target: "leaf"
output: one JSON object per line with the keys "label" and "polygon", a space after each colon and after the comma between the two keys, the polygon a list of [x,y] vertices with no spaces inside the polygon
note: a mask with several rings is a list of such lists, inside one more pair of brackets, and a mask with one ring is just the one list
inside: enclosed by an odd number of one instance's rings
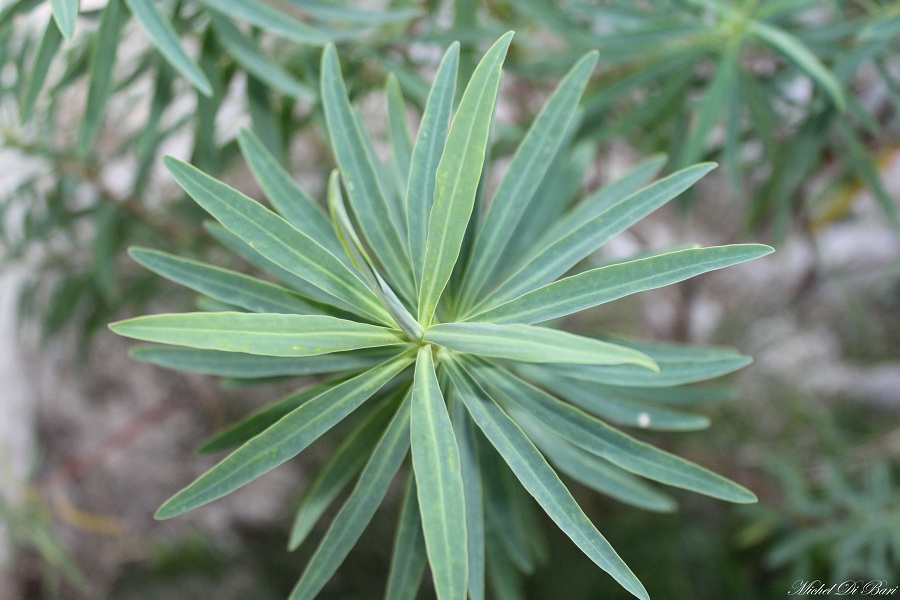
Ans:
{"label": "leaf", "polygon": [[295,229],[288,223],[258,203],[191,166],[171,157],[165,157],[164,162],[175,180],[192,198],[227,228],[272,262],[292,272],[326,292],[350,303],[364,313],[387,323],[391,322],[384,308],[373,293],[362,280],[330,252],[309,236]]}
{"label": "leaf", "polygon": [[201,0],[201,3],[235,19],[242,20],[260,28],[267,33],[279,36],[298,43],[316,46],[322,46],[330,41],[327,35],[321,31],[297,19],[283,11],[260,0]]}
{"label": "leaf", "polygon": [[[171,24],[165,17],[154,2],[150,0],[125,0],[132,14],[149,36],[151,41],[168,62],[205,96],[210,97],[214,94],[211,83],[203,72],[181,46],[176,33]],[[120,3],[111,1],[108,6]]]}
{"label": "leaf", "polygon": [[385,600],[415,600],[420,585],[426,562],[426,549],[418,503],[416,483],[414,474],[410,473],[401,507],[397,531],[394,542],[390,568],[385,596]]}
{"label": "leaf", "polygon": [[154,315],[139,317],[111,324],[110,329],[120,335],[136,339],[205,349],[273,356],[302,357],[363,348],[404,343],[398,333],[386,328],[328,316],[314,315],[260,314],[229,312],[213,313],[201,312]]}
{"label": "leaf", "polygon": [[307,402],[343,383],[346,379],[340,377],[317,384],[292,393],[255,411],[208,439],[196,449],[196,454],[207,454],[230,450],[247,442],[276,423],[283,417]]}
{"label": "leaf", "polygon": [[632,473],[669,485],[686,489],[731,502],[742,503],[756,502],[756,496],[747,489],[704,468],[633,438],[607,425],[576,408],[561,401],[497,367],[479,367],[475,372],[480,380],[486,382],[502,403],[521,408],[555,434],[587,451],[591,452]]}
{"label": "leaf", "polygon": [[692,164],[702,157],[711,132],[719,120],[723,112],[727,110],[731,96],[732,89],[736,86],[741,68],[740,61],[741,38],[736,38],[726,44],[716,68],[715,75],[705,87],[703,99],[697,106],[694,112],[694,122],[689,134],[683,145],[678,157],[680,166]]}
{"label": "leaf", "polygon": [[412,145],[407,119],[405,103],[400,85],[395,75],[390,73],[387,79],[386,88],[388,125],[394,165],[398,172],[398,183],[404,194],[407,186],[411,161]]}
{"label": "leaf", "polygon": [[559,471],[585,486],[600,493],[630,505],[647,510],[669,513],[677,509],[677,504],[670,496],[658,491],[638,478],[618,468],[599,457],[583,450],[548,432],[534,419],[519,419],[517,414],[517,421],[525,426],[528,434],[541,451]]}
{"label": "leaf", "polygon": [[512,38],[512,31],[500,38],[489,50],[476,68],[465,91],[450,129],[435,177],[434,202],[430,213],[418,307],[418,320],[425,328],[430,325],[438,302],[450,278],[459,253],[472,211],[484,161],[494,107],[500,80],[502,63]]}
{"label": "leaf", "polygon": [[642,344],[616,338],[615,343],[633,348],[650,356],[659,365],[659,372],[651,372],[641,368],[627,365],[603,367],[563,365],[559,364],[545,365],[548,369],[565,376],[592,382],[622,387],[623,392],[635,386],[654,388],[665,387],[702,381],[730,373],[746,366],[752,362],[751,358],[737,353],[729,349],[711,348],[698,348],[686,346],[672,346],[661,344]]}
{"label": "leaf", "polygon": [[716,166],[712,163],[702,163],[677,172],[638,191],[608,208],[593,218],[582,223],[579,228],[545,249],[512,275],[475,310],[491,307],[519,296],[554,280],[601,246],[612,237],[683,192]]}
{"label": "leaf", "polygon": [[652,359],[641,353],[628,348],[557,330],[525,325],[501,325],[485,323],[447,323],[435,325],[426,330],[424,340],[460,352],[526,362],[558,362],[585,365],[601,365],[630,363],[655,370],[656,366]]}
{"label": "leaf", "polygon": [[45,82],[52,61],[62,42],[62,36],[56,24],[49,21],[39,46],[28,77],[25,92],[20,103],[21,109],[19,121],[23,124],[30,120],[39,93]]}
{"label": "leaf", "polygon": [[224,351],[150,345],[141,345],[130,349],[129,354],[132,358],[167,368],[203,374],[246,379],[255,379],[282,376],[305,376],[356,370],[371,367],[397,354],[398,348],[376,348],[306,357],[301,359],[290,357],[274,357]]}
{"label": "leaf", "polygon": [[361,230],[377,258],[404,295],[411,295],[413,285],[405,243],[400,233],[399,215],[395,214],[380,184],[375,157],[368,152],[364,133],[358,125],[348,98],[334,45],[328,45],[323,54],[321,69],[321,96],[326,118],[328,133],[348,194],[350,204],[361,226]]}
{"label": "leaf", "polygon": [[392,402],[386,402],[350,431],[346,435],[341,443],[330,454],[327,462],[322,466],[308,485],[301,498],[291,529],[288,544],[288,550],[295,550],[304,542],[316,523],[349,482],[359,473],[374,450],[397,406]]}
{"label": "leaf", "polygon": [[260,139],[249,129],[241,129],[238,133],[238,140],[241,150],[257,182],[274,208],[295,228],[318,242],[338,258],[343,257],[343,249],[337,239],[328,217],[319,205],[300,187],[267,149]]}
{"label": "leaf", "polygon": [[159,251],[132,247],[129,251],[129,255],[140,264],[160,275],[210,297],[257,313],[269,313],[326,314],[322,309],[283,287],[273,284],[236,272]]}
{"label": "leaf", "polygon": [[315,92],[306,84],[299,80],[277,63],[260,52],[252,39],[244,34],[226,18],[216,11],[209,10],[210,21],[216,33],[216,39],[227,51],[229,56],[245,70],[261,81],[291,98],[303,99],[315,97]]}
{"label": "leaf", "polygon": [[373,10],[346,5],[314,0],[284,0],[288,3],[296,7],[315,19],[323,21],[332,21],[350,24],[357,24],[371,27],[391,23],[398,23],[407,21],[420,14],[419,10],[415,8],[383,9]]}
{"label": "leaf", "polygon": [[428,95],[412,154],[405,200],[408,223],[409,248],[417,286],[422,280],[429,217],[433,204],[436,172],[446,140],[455,91],[459,59],[459,43],[453,43],[444,54]]}
{"label": "leaf", "polygon": [[295,456],[358,407],[413,361],[408,355],[399,357],[360,374],[306,402],[239,448],[202,476],[167,501],[157,512],[156,519],[168,519],[203,505],[228,494]]}
{"label": "leaf", "polygon": [[521,376],[534,382],[541,387],[587,411],[597,415],[616,424],[646,429],[668,431],[689,431],[703,429],[709,426],[709,418],[700,415],[688,414],[657,407],[652,404],[615,393],[614,388],[602,387],[595,384],[560,376],[550,370],[520,365],[514,370]]}
{"label": "leaf", "polygon": [[594,219],[637,191],[656,175],[666,163],[667,157],[662,154],[657,154],[645,160],[623,176],[604,186],[576,205],[557,221],[550,226],[534,247],[529,257],[539,256],[546,248],[551,247],[579,229],[583,224]]}
{"label": "leaf", "polygon": [[351,494],[335,518],[310,560],[300,580],[292,592],[289,600],[310,600],[318,594],[340,565],[366,527],[384,496],[392,479],[401,465],[408,451],[410,442],[409,434],[410,404],[408,396],[401,405],[372,454]]}
{"label": "leaf", "polygon": [[575,117],[577,106],[588,80],[596,65],[598,57],[597,52],[589,52],[573,67],[559,85],[533,122],[513,157],[489,206],[484,221],[477,234],[458,303],[458,307],[464,310],[472,305],[486,284],[493,279],[498,267],[498,261],[538,186],[550,166],[554,157],[565,139],[570,123]]}
{"label": "leaf", "polygon": [[411,430],[412,462],[416,479],[423,531],[437,595],[440,600],[465,600],[467,585],[467,554],[465,502],[459,452],[448,412],[436,376],[431,345],[423,345],[418,352],[414,384],[412,393]]}
{"label": "leaf", "polygon": [[447,361],[446,365],[454,384],[473,419],[507,463],[521,483],[538,502],[548,515],[587,556],[636,597],[649,600],[647,593],[639,581],[606,540],[596,529],[552,469],[522,431],[464,370],[454,361]]}
{"label": "leaf", "polygon": [[79,9],[79,0],[51,0],[52,15],[60,33],[67,39],[71,39],[74,35],[74,31]]}
{"label": "leaf", "polygon": [[90,60],[90,82],[84,115],[78,133],[78,148],[80,153],[85,154],[92,145],[102,123],[109,97],[113,89],[113,72],[118,44],[125,19],[120,2],[110,2],[103,10],[99,27],[95,36],[95,44]]}
{"label": "leaf", "polygon": [[[461,399],[450,396],[450,416],[454,431],[459,452],[465,502],[467,552],[468,590],[470,600],[485,600],[485,525],[482,477],[474,426]],[[446,385],[441,389],[452,389],[450,385]]]}
{"label": "leaf", "polygon": [[743,244],[717,247],[688,249],[616,264],[591,270],[554,282],[469,318],[474,321],[485,321],[493,323],[521,323],[530,324],[545,321],[573,313],[639,292],[669,285],[704,273],[761,257],[771,253],[773,249],[767,246],[755,244]]}
{"label": "leaf", "polygon": [[823,88],[839,111],[844,111],[846,104],[843,89],[840,82],[802,42],[787,31],[759,21],[751,21],[748,26],[748,31],[764,43],[770,46],[790,60]]}

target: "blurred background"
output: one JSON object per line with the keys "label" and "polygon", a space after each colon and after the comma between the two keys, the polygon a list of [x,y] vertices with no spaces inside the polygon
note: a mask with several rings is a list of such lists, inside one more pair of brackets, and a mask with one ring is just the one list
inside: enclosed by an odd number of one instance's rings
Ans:
{"label": "blurred background", "polygon": [[[285,598],[316,544],[285,552],[291,514],[304,487],[343,433],[338,429],[295,460],[223,499],[172,521],[153,521],[158,504],[216,462],[192,449],[227,424],[298,386],[295,380],[253,385],[164,369],[128,358],[129,343],[106,330],[105,323],[137,314],[191,309],[194,296],[133,264],[124,250],[135,243],[253,272],[253,265],[235,263],[203,227],[204,217],[160,168],[164,153],[187,160],[255,198],[262,198],[235,146],[237,129],[248,126],[318,199],[334,162],[328,151],[317,93],[318,62],[324,40],[337,42],[350,91],[370,132],[387,145],[384,80],[392,72],[403,89],[413,132],[440,54],[452,40],[461,40],[463,81],[487,45],[508,29],[517,31],[507,60],[494,131],[489,191],[548,93],[579,56],[595,47],[601,54],[554,188],[562,208],[656,153],[668,154],[667,172],[704,159],[721,164],[694,189],[609,243],[593,260],[597,263],[685,244],[768,243],[777,249],[770,257],[592,309],[565,325],[652,340],[733,346],[756,360],[746,370],[692,390],[692,407],[713,421],[705,432],[641,432],[640,437],[731,477],[759,494],[757,505],[735,506],[675,490],[678,512],[647,513],[601,496],[567,479],[576,498],[656,599],[768,599],[786,596],[795,580],[881,579],[900,586],[900,39],[900,2],[861,0],[436,0],[227,2],[223,0],[55,2],[0,0],[0,542],[0,599]],[[538,511],[534,512],[547,541],[523,577],[501,559],[489,576],[501,598],[627,598],[627,594],[586,558]],[[382,597],[401,490],[397,486],[322,597],[367,599]],[[420,597],[434,597],[427,576]]]}

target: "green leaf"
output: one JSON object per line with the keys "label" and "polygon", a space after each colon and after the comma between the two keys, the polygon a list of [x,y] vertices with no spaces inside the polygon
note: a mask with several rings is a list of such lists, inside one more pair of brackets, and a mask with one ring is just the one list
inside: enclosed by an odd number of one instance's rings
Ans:
{"label": "green leaf", "polygon": [[598,60],[598,55],[595,51],[587,54],[569,71],[533,122],[513,157],[489,206],[484,221],[477,234],[458,303],[458,307],[464,310],[472,305],[488,282],[492,280],[497,271],[498,261],[538,186],[552,163],[553,158],[565,139],[570,123],[574,119],[579,100]]}
{"label": "green leaf", "polygon": [[437,595],[440,600],[465,600],[467,585],[467,552],[465,503],[459,453],[450,419],[436,375],[431,345],[423,345],[418,352],[414,384],[412,393],[411,428],[412,459],[417,485],[419,503],[428,556]]}
{"label": "green leaf", "polygon": [[295,228],[318,242],[338,258],[343,257],[343,249],[337,239],[327,216],[320,206],[304,191],[300,187],[267,149],[260,139],[252,132],[246,129],[241,129],[238,134],[238,140],[241,150],[257,182],[274,208]]}
{"label": "green leaf", "polygon": [[408,223],[408,242],[417,285],[422,279],[429,218],[433,203],[436,173],[446,139],[454,100],[459,58],[459,43],[453,43],[446,52],[441,62],[428,95],[412,154],[405,200]]}
{"label": "green leaf", "polygon": [[559,471],[585,486],[607,496],[636,507],[657,512],[672,512],[678,507],[674,499],[597,456],[583,450],[548,432],[535,419],[523,419],[517,414],[517,419],[526,429],[528,434],[541,451]]}
{"label": "green leaf", "polygon": [[800,69],[820,85],[830,97],[839,111],[844,111],[846,104],[843,89],[839,80],[821,62],[812,51],[793,35],[782,29],[759,21],[751,21],[748,26],[748,31],[764,43],[770,46],[790,60]]}
{"label": "green leaf", "polygon": [[74,35],[74,31],[79,9],[79,0],[51,0],[52,15],[60,33],[67,39],[71,39]]}
{"label": "green leaf", "polygon": [[261,81],[291,98],[306,99],[315,97],[314,90],[287,71],[283,67],[260,52],[252,38],[244,34],[226,18],[216,11],[208,10],[212,25],[216,33],[216,39],[227,51],[230,57],[249,73]]}
{"label": "green leaf", "polygon": [[741,67],[740,60],[741,38],[736,38],[725,45],[721,58],[716,66],[715,75],[705,88],[703,99],[696,108],[694,112],[694,123],[678,157],[680,165],[688,165],[694,163],[702,157],[710,134],[724,112],[728,107],[732,90],[737,84]]}
{"label": "green leaf", "polygon": [[416,483],[414,474],[410,473],[401,507],[396,536],[394,542],[385,600],[415,600],[420,585],[426,562],[426,549],[418,503]]}
{"label": "green leaf", "polygon": [[497,305],[526,293],[559,277],[587,256],[596,250],[612,237],[683,192],[716,166],[712,163],[703,163],[677,172],[640,190],[616,203],[590,220],[582,222],[578,229],[561,238],[525,264],[505,281],[477,310]]}
{"label": "green leaf", "polygon": [[347,378],[335,378],[292,393],[274,402],[255,411],[208,439],[195,450],[199,454],[207,454],[230,450],[245,443],[279,421],[283,417],[307,402],[343,383]]}
{"label": "green leaf", "polygon": [[596,218],[626,198],[633,194],[658,174],[667,161],[667,156],[658,153],[647,159],[623,176],[598,190],[576,205],[547,229],[527,256],[530,259],[541,254],[547,248],[551,247],[575,232],[584,224]]}
{"label": "green leaf", "polygon": [[560,480],[557,475],[522,431],[464,370],[453,361],[445,363],[453,381],[474,421],[508,464],[524,487],[538,502],[550,517],[591,560],[612,576],[627,590],[638,598],[650,600],[643,586],[602,535],[598,532]]}
{"label": "green leaf", "polygon": [[139,248],[131,248],[128,255],[145,267],[162,276],[212,298],[258,313],[269,313],[326,314],[322,309],[283,287],[273,284],[236,272],[159,251]]}
{"label": "green leaf", "polygon": [[56,24],[49,21],[39,46],[27,80],[25,92],[20,103],[21,109],[20,122],[24,124],[31,118],[38,95],[45,82],[52,60],[62,43],[62,36]]}
{"label": "green leaf", "polygon": [[329,137],[347,190],[351,206],[361,226],[362,232],[385,271],[404,295],[412,295],[413,285],[405,243],[400,232],[400,215],[395,214],[392,205],[388,202],[379,180],[377,160],[368,150],[365,134],[358,125],[348,98],[336,51],[333,45],[327,45],[322,60],[321,93]]}
{"label": "green leaf", "polygon": [[307,44],[315,46],[322,46],[330,41],[327,35],[313,27],[295,18],[283,11],[260,0],[201,0],[202,4],[236,19],[245,21],[260,28],[266,32],[302,44]]}
{"label": "green leaf", "polygon": [[113,69],[115,62],[117,49],[125,16],[120,2],[110,2],[103,10],[99,27],[95,36],[95,44],[90,61],[90,82],[84,116],[78,134],[78,149],[83,155],[92,145],[102,123],[109,97],[113,90]]}
{"label": "green leaf", "polygon": [[[450,416],[454,431],[459,452],[465,502],[467,551],[468,563],[468,591],[470,600],[485,600],[485,532],[482,475],[474,426],[461,399],[451,396],[450,401]],[[443,389],[452,389],[446,383]]]}
{"label": "green leaf", "polygon": [[450,129],[436,173],[433,205],[430,213],[418,307],[418,320],[425,327],[430,325],[438,302],[450,278],[458,256],[472,211],[483,165],[501,73],[501,67],[512,38],[512,31],[500,38],[490,49],[476,68],[465,91]]}
{"label": "green leaf", "polygon": [[[155,3],[150,0],[125,0],[132,14],[148,35],[153,44],[170,64],[187,79],[204,95],[210,98],[213,94],[213,89],[211,83],[203,72],[181,46],[176,33],[171,24],[166,18]],[[109,6],[119,2],[110,2]]]}
{"label": "green leaf", "polygon": [[216,222],[206,221],[203,225],[210,235],[224,246],[243,258],[250,264],[270,274],[305,297],[311,298],[319,302],[347,311],[345,315],[361,314],[359,310],[342,299],[326,292],[301,277],[271,261],[239,237]]}
{"label": "green leaf", "polygon": [[745,244],[682,250],[594,269],[556,281],[470,318],[474,321],[485,321],[495,323],[521,323],[530,324],[545,321],[576,312],[642,291],[666,286],[704,273],[761,257],[771,253],[773,249],[767,246],[755,244]]}
{"label": "green leaf", "polygon": [[617,424],[646,429],[668,431],[689,431],[703,429],[709,426],[709,420],[706,416],[688,414],[657,407],[649,403],[615,393],[614,389],[561,376],[548,369],[531,366],[520,365],[514,370],[520,375],[534,382],[545,389],[585,410]]}
{"label": "green leaf", "polygon": [[635,386],[658,388],[697,382],[709,379],[733,372],[750,364],[752,359],[728,349],[637,343],[629,340],[615,339],[615,343],[630,347],[651,357],[659,367],[659,372],[651,372],[641,368],[626,365],[602,367],[553,364],[544,366],[561,375],[592,382],[616,386],[623,386],[623,391]]}
{"label": "green leaf", "polygon": [[290,596],[290,600],[311,600],[319,593],[340,565],[368,524],[385,494],[392,479],[400,467],[409,449],[410,439],[410,402],[407,396],[378,443],[351,494],[336,516],[306,567],[302,576]]}
{"label": "green leaf", "polygon": [[304,376],[358,370],[373,366],[397,354],[398,348],[376,348],[306,357],[300,359],[292,357],[274,357],[234,352],[190,348],[140,345],[130,349],[129,354],[132,358],[167,368],[203,374],[245,379],[254,379],[284,376]]}
{"label": "green leaf", "polygon": [[731,502],[742,503],[756,502],[756,496],[745,488],[704,468],[633,438],[603,423],[577,408],[563,402],[499,368],[479,366],[475,371],[480,380],[486,382],[501,403],[521,408],[555,434],[587,451],[591,452],[632,473],[669,485],[686,489]]}
{"label": "green leaf", "polygon": [[306,402],[239,448],[213,468],[167,501],[156,514],[156,519],[168,519],[203,505],[228,494],[295,456],[353,411],[411,363],[413,359],[408,356],[402,356],[360,374]]}
{"label": "green leaf", "polygon": [[397,23],[407,21],[420,14],[419,10],[415,8],[383,9],[373,10],[329,2],[314,0],[284,0],[288,3],[296,7],[313,18],[322,21],[332,21],[354,25],[375,26],[391,23]]}
{"label": "green leaf", "polygon": [[328,461],[321,467],[307,487],[299,503],[291,529],[287,549],[293,550],[299,547],[306,539],[316,523],[349,482],[359,473],[374,450],[396,408],[396,403],[386,402],[350,431],[339,445],[330,453]]}
{"label": "green leaf", "polygon": [[407,121],[406,108],[401,88],[396,76],[391,72],[387,79],[386,88],[388,125],[394,164],[398,172],[398,183],[404,194],[407,186],[411,161],[412,149],[411,137]]}
{"label": "green leaf", "polygon": [[460,352],[526,362],[555,362],[585,365],[635,364],[653,370],[657,368],[653,360],[644,354],[625,347],[557,330],[527,325],[501,325],[485,323],[446,323],[435,325],[426,330],[424,340]]}
{"label": "green leaf", "polygon": [[154,315],[139,317],[111,324],[110,329],[120,335],[142,340],[207,349],[273,356],[302,357],[363,348],[404,343],[399,333],[386,328],[328,316],[312,315],[261,314],[226,312],[218,313],[202,312]]}
{"label": "green leaf", "polygon": [[174,178],[191,197],[221,223],[270,261],[292,272],[328,293],[349,302],[362,312],[390,324],[390,317],[368,286],[342,262],[317,242],[253,200],[191,166],[171,157],[165,157],[164,162]]}

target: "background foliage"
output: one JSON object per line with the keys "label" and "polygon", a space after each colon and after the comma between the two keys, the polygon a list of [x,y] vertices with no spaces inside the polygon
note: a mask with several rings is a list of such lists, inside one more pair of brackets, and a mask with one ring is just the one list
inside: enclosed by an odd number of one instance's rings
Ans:
{"label": "background foliage", "polygon": [[[0,7],[0,132],[5,152],[26,166],[2,197],[2,264],[23,267],[29,277],[22,289],[21,317],[39,322],[48,340],[73,327],[89,335],[117,315],[129,315],[161,297],[184,308],[190,303],[125,257],[125,248],[137,244],[201,258],[222,258],[211,235],[196,235],[203,216],[160,171],[161,155],[174,152],[206,172],[241,181],[236,125],[250,125],[276,159],[320,191],[335,160],[328,151],[318,86],[320,49],[329,40],[339,44],[352,99],[361,102],[367,122],[385,121],[372,98],[390,72],[419,113],[441,48],[460,39],[460,79],[465,82],[486,44],[510,28],[518,31],[507,61],[507,86],[515,90],[495,126],[491,155],[501,159],[512,151],[555,79],[586,50],[600,49],[600,61],[587,90],[579,125],[570,132],[572,153],[563,163],[560,194],[576,194],[564,184],[580,180],[605,145],[625,141],[644,152],[668,152],[671,170],[703,158],[720,161],[727,186],[718,201],[741,215],[742,229],[716,232],[719,244],[749,238],[777,243],[794,234],[816,247],[818,234],[832,224],[857,220],[859,189],[869,189],[884,223],[896,223],[896,200],[878,178],[898,144],[900,6],[897,2],[743,1],[552,2],[543,0],[407,2],[362,7],[303,0],[280,2],[82,2],[18,0]],[[639,572],[642,538],[651,546],[667,533],[673,562],[657,561],[647,589],[679,589],[684,597],[713,597],[729,586],[767,597],[796,575],[878,577],[898,559],[897,541],[859,524],[859,518],[896,514],[896,450],[875,443],[889,434],[878,418],[832,419],[830,407],[808,407],[793,416],[817,440],[783,465],[759,470],[768,509],[717,516],[720,534],[697,526],[690,517],[709,514],[689,501],[662,533],[653,519],[601,504],[598,508],[622,534],[625,558]],[[711,549],[705,563],[719,576],[690,575],[678,559],[682,536]],[[898,274],[888,272],[871,287],[880,314],[895,315],[890,298]],[[892,358],[899,353],[888,326],[885,341],[857,354],[864,360]],[[529,585],[567,585],[551,575],[567,558],[536,569]],[[792,406],[815,402],[816,394],[780,387],[774,393]],[[751,406],[714,409],[739,422],[754,423],[762,419]],[[855,448],[880,448],[871,460],[852,460]],[[772,455],[792,447],[787,438],[773,440]],[[804,275],[814,282],[825,276],[820,265]],[[683,200],[685,216],[701,197]],[[512,579],[510,569],[492,576]],[[847,537],[854,527],[867,535]]]}

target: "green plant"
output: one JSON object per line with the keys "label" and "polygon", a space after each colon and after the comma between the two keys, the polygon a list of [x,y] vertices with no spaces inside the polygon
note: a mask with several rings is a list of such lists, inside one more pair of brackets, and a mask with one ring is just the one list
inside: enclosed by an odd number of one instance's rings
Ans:
{"label": "green plant", "polygon": [[[322,57],[320,93],[337,166],[327,185],[330,219],[292,180],[250,132],[239,134],[243,154],[278,214],[184,162],[167,157],[166,165],[181,187],[222,224],[208,228],[220,241],[278,277],[284,286],[154,250],[134,249],[131,256],[147,267],[206,296],[207,312],[145,316],[116,323],[110,329],[127,337],[173,345],[135,348],[134,357],[179,368],[242,378],[326,374],[332,377],[296,392],[245,419],[204,444],[202,450],[238,449],[159,508],[158,518],[171,518],[222,497],[293,457],[346,417],[356,424],[303,496],[291,537],[291,548],[302,542],[325,509],[359,472],[357,482],[306,567],[291,598],[311,598],[321,590],[360,536],[411,448],[412,459],[388,583],[389,598],[413,598],[427,555],[439,598],[484,598],[486,547],[503,547],[497,559],[524,569],[540,543],[522,486],[589,557],[635,596],[646,599],[645,589],[584,514],[548,462],[616,498],[651,509],[672,510],[674,502],[633,475],[735,502],[755,502],[752,492],[705,469],[631,437],[598,419],[645,429],[698,429],[707,420],[666,408],[665,404],[688,404],[702,392],[676,387],[737,370],[750,359],[721,348],[688,348],[585,336],[537,325],[631,294],[769,254],[768,246],[748,245],[684,249],[565,275],[616,234],[684,191],[714,167],[710,163],[692,166],[645,186],[662,164],[656,158],[559,215],[556,196],[545,187],[566,147],[581,95],[598,56],[589,52],[567,74],[529,129],[488,205],[481,184],[493,113],[510,33],[497,40],[475,69],[451,121],[460,46],[450,46],[436,74],[414,143],[406,128],[404,103],[395,79],[386,84],[393,164],[382,166],[347,96],[334,46],[327,46]],[[505,251],[524,237],[528,243],[523,254]]]}

